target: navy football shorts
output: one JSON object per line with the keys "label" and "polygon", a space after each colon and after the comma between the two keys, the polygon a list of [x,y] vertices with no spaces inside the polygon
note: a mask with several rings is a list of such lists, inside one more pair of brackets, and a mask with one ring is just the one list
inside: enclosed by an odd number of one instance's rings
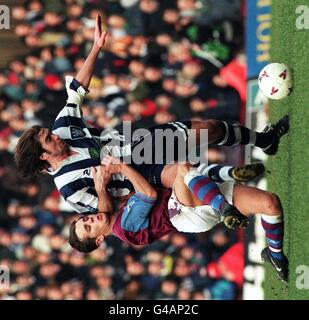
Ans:
{"label": "navy football shorts", "polygon": [[[189,131],[191,128],[191,121],[177,121],[175,122],[171,122],[148,129],[149,133],[148,135],[133,138],[132,149],[132,159],[131,166],[136,170],[148,181],[154,186],[162,187],[161,178],[161,173],[165,165],[175,162],[182,161],[186,161],[187,153],[179,155],[178,152],[178,146],[185,145],[187,151],[187,144]],[[139,158],[145,161],[141,163],[135,160]],[[161,135],[165,132],[167,137]],[[172,133],[175,133],[171,139]]]}

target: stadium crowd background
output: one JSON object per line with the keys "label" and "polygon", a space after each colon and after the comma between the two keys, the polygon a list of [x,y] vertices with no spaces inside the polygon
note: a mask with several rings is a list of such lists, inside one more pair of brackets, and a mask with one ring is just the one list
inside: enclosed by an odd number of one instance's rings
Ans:
{"label": "stadium crowd background", "polygon": [[[91,47],[96,13],[100,12],[110,36],[97,61],[89,93],[82,108],[85,119],[94,126],[119,128],[123,120],[131,120],[136,128],[149,126],[179,119],[201,119],[214,118],[243,122],[246,93],[245,77],[246,69],[243,42],[244,3],[240,0],[122,0],[118,1],[84,0],[32,0],[10,10],[16,25],[15,33],[25,43],[25,55],[23,59],[10,61],[6,69],[0,70],[0,264],[10,268],[10,289],[0,289],[0,299],[239,299],[241,295],[243,264],[242,234],[229,231],[220,225],[207,234],[172,234],[147,247],[129,247],[113,237],[108,238],[103,246],[89,255],[80,254],[67,244],[68,228],[66,222],[73,212],[63,202],[49,175],[27,181],[19,179],[14,163],[13,153],[18,139],[24,130],[37,123],[51,128],[54,118],[66,102],[64,76],[78,71]],[[241,147],[218,148],[211,147],[208,155],[210,161],[232,164],[242,164],[243,151]]]}

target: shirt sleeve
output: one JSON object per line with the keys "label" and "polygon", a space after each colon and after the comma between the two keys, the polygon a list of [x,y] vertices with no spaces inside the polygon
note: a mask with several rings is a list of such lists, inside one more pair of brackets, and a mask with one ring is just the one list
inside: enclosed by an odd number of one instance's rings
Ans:
{"label": "shirt sleeve", "polygon": [[71,205],[72,207],[72,204],[75,204],[74,207],[75,210],[81,213],[89,213],[93,214],[98,212],[98,197],[91,192],[92,191],[89,187],[87,190],[83,189],[78,191],[74,194],[71,196],[67,198],[67,200]]}
{"label": "shirt sleeve", "polygon": [[66,88],[68,96],[67,103],[74,103],[79,105],[79,107],[82,103],[84,98],[88,93],[89,91],[83,88],[81,84],[74,78],[71,76],[66,76],[65,78]]}
{"label": "shirt sleeve", "polygon": [[129,199],[123,211],[121,219],[121,227],[125,230],[131,232],[137,232],[147,228],[149,224],[149,214],[155,203],[156,199],[147,196],[139,192],[137,192]]}
{"label": "shirt sleeve", "polygon": [[57,116],[56,119],[67,117],[82,118],[82,115],[81,106],[83,102],[84,97],[88,94],[89,91],[83,88],[81,84],[74,78],[71,76],[67,76],[66,75],[65,80],[66,89],[68,97],[66,103],[64,107]]}

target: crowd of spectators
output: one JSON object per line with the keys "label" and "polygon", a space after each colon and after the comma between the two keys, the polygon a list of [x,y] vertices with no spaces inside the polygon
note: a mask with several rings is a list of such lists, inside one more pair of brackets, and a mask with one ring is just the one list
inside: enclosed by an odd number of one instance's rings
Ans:
{"label": "crowd of spectators", "polygon": [[[243,50],[243,4],[241,0],[105,0],[31,0],[11,9],[12,17],[16,25],[15,33],[24,42],[27,53],[24,58],[13,60],[0,73],[0,264],[10,268],[10,289],[0,289],[0,299],[236,299],[240,297],[243,266],[243,247],[239,241],[242,236],[219,226],[208,233],[199,235],[175,233],[147,247],[128,247],[112,236],[99,249],[88,255],[81,254],[70,248],[67,241],[68,231],[67,222],[72,213],[55,188],[52,179],[47,176],[25,181],[20,179],[16,171],[13,154],[18,139],[24,130],[35,124],[51,127],[54,119],[67,100],[63,77],[79,70],[91,48],[95,18],[98,11],[102,14],[104,27],[109,30],[109,39],[98,58],[90,86],[90,91],[82,107],[84,118],[93,126],[120,128],[122,121],[132,121],[135,128],[146,127],[175,120],[214,118],[242,122],[246,97],[245,82],[246,65]],[[237,147],[229,151],[212,147],[209,152],[209,159],[215,162],[237,163],[241,161],[241,149]]]}

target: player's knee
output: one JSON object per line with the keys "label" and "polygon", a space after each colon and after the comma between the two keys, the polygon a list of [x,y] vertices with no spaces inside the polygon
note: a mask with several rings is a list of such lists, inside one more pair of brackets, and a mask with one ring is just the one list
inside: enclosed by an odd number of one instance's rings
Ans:
{"label": "player's knee", "polygon": [[268,193],[265,199],[265,204],[264,202],[265,209],[265,213],[272,215],[277,215],[282,213],[282,209],[280,200],[278,196],[276,194],[272,193]]}
{"label": "player's knee", "polygon": [[222,122],[218,120],[212,119],[204,121],[192,121],[192,129],[194,129],[200,131],[201,129],[208,130],[208,138],[210,142],[217,139],[223,135],[224,133],[224,129],[222,126]]}
{"label": "player's knee", "polygon": [[196,130],[205,129],[211,130],[213,131],[219,129],[217,128],[221,126],[221,121],[213,119],[208,119],[210,120],[201,121],[193,120],[192,123],[192,129],[198,129]]}

